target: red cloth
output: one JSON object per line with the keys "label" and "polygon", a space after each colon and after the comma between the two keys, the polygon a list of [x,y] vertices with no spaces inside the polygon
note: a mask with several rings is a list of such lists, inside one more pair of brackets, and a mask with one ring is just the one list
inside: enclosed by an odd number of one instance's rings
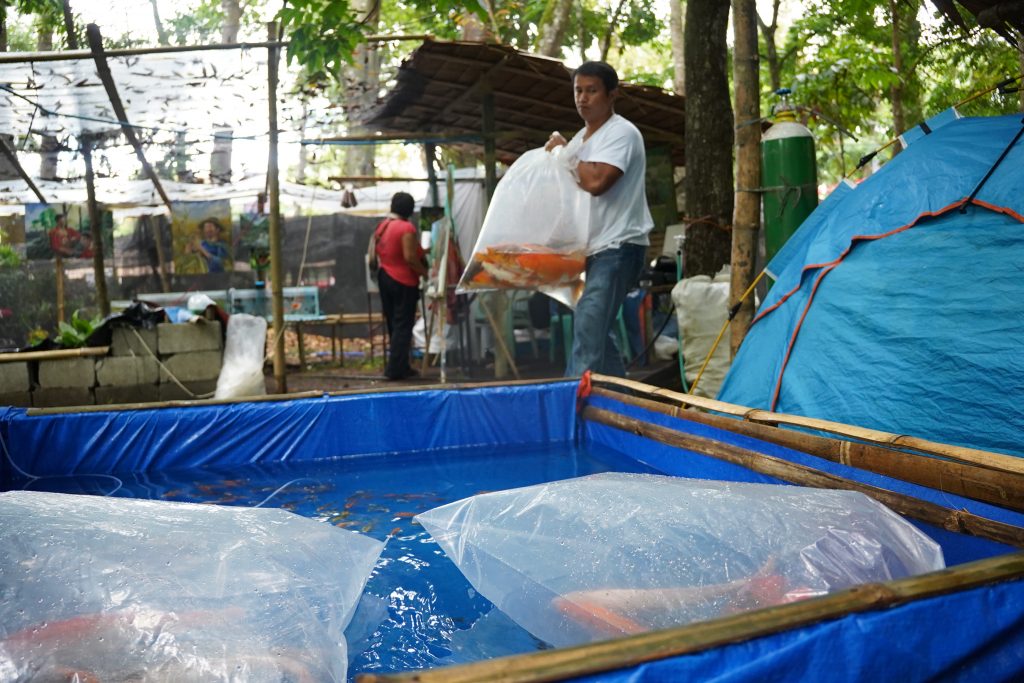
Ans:
{"label": "red cloth", "polygon": [[406,234],[413,234],[417,258],[423,259],[424,253],[419,243],[419,235],[417,229],[409,222],[402,219],[388,218],[379,225],[376,230],[377,240],[376,248],[380,267],[394,280],[404,285],[415,287],[419,285],[419,275],[409,266],[404,257],[402,249],[402,236]]}

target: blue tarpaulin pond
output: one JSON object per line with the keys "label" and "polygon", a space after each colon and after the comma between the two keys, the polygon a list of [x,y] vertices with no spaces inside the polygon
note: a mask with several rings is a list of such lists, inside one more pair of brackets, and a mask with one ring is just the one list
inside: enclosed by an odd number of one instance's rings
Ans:
{"label": "blue tarpaulin pond", "polygon": [[[597,378],[593,393],[577,396],[577,381],[290,397],[248,402],[202,403],[147,408],[67,410],[0,409],[0,491],[23,489],[160,500],[277,507],[387,542],[348,632],[348,676],[360,680],[496,680],[499,670],[520,680],[640,681],[693,680],[1012,680],[1024,675],[1024,559],[1017,551],[1024,541],[1024,514],[1014,493],[993,494],[978,500],[960,494],[968,488],[933,487],[815,455],[770,438],[774,425],[757,436],[741,429],[744,420],[697,421],[659,396]],[[859,490],[889,506],[940,545],[948,569],[698,623],[569,648],[553,649],[502,615],[469,585],[427,533],[411,519],[418,513],[475,494],[601,473],[622,472],[781,485],[800,484]],[[996,472],[1006,491],[1023,491],[1021,469],[997,470],[1003,461],[956,466]],[[0,596],[17,593],[0,578]],[[945,467],[948,459],[926,458]]]}

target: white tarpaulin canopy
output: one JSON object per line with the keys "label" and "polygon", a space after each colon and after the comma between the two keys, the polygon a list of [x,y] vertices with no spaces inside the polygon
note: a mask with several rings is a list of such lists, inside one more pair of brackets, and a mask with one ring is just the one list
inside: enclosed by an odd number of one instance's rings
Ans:
{"label": "white tarpaulin canopy", "polygon": [[[409,192],[420,203],[427,194],[427,182],[390,182],[353,190],[358,204],[354,207],[344,208],[341,203],[344,192],[318,187],[285,182],[280,185],[282,207],[286,214],[309,213],[319,214],[341,212],[372,216],[383,215],[388,212],[392,195],[399,191]],[[115,210],[115,216],[154,215],[167,213],[167,209],[150,181],[101,178],[96,181],[97,202]],[[162,185],[172,201],[205,201],[223,199],[243,199],[254,202],[257,194],[265,190],[265,176],[253,176],[240,181],[224,185],[181,183],[164,180]],[[23,180],[0,181],[0,215],[16,215],[24,213],[23,204],[38,203],[38,199]],[[81,203],[86,196],[85,181],[70,182],[33,180],[49,203]],[[443,178],[439,182],[443,193]]]}

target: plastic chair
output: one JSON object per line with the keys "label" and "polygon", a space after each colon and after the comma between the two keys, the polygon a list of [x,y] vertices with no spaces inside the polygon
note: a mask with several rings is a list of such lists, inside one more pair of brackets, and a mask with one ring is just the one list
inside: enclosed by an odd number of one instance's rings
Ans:
{"label": "plastic chair", "polygon": [[[551,339],[549,350],[549,359],[553,364],[556,359],[556,348],[560,339],[563,352],[563,358],[566,363],[571,356],[573,340],[573,326],[574,318],[572,312],[564,312],[560,311],[553,314],[550,321]],[[632,360],[628,335],[623,315],[623,309],[621,305],[614,323],[618,345],[624,362]]]}

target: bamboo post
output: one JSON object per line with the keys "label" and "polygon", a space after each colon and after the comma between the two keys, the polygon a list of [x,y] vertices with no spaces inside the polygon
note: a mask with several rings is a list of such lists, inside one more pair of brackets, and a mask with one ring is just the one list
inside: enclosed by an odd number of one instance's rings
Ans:
{"label": "bamboo post", "polygon": [[484,150],[485,188],[486,199],[488,205],[497,185],[496,172],[496,149],[494,96],[490,80],[486,80],[481,83],[482,91],[481,107],[482,117],[482,127]]}
{"label": "bamboo post", "polygon": [[155,242],[158,266],[158,274],[162,292],[167,293],[171,292],[166,270],[166,258],[164,253],[159,219],[154,219],[155,217],[150,216],[148,222]]}
{"label": "bamboo post", "polygon": [[443,385],[447,382],[446,369],[447,343],[447,277],[449,250],[451,235],[455,228],[453,213],[454,199],[454,165],[449,165],[446,186],[446,222],[442,244],[442,253],[440,261],[439,276],[440,307],[439,324],[441,336],[440,345],[440,380]]}
{"label": "bamboo post", "polygon": [[[499,359],[508,364],[517,380],[521,378],[513,357],[509,350],[502,332],[503,328],[499,326],[487,303],[486,298],[480,298],[480,305],[491,327],[494,332],[496,345],[501,352],[501,355],[496,354],[495,361],[495,375],[498,380],[504,375],[504,369],[499,374]],[[504,295],[501,291],[496,293],[504,300]],[[504,311],[498,314],[503,315]]]}
{"label": "bamboo post", "polygon": [[[283,300],[283,270],[281,241],[280,194],[278,171],[278,120],[276,103],[278,80],[279,47],[273,45],[268,48],[268,103],[269,137],[267,183],[269,202],[269,225],[271,285],[274,340],[273,369],[278,393],[287,393],[284,335],[285,326]],[[271,21],[268,25],[268,42],[277,43],[277,25]]]}
{"label": "bamboo post", "polygon": [[752,321],[754,309],[752,299],[742,300],[739,294],[746,290],[754,278],[757,237],[760,225],[760,117],[759,66],[756,0],[733,0],[734,64],[735,99],[736,107],[737,180],[731,254],[731,308],[738,306],[732,321],[730,346],[731,356],[735,356]]}
{"label": "bamboo post", "polygon": [[110,315],[110,305],[105,274],[103,234],[100,212],[97,205],[92,154],[93,141],[91,136],[83,135],[80,141],[82,154],[86,171],[85,177],[87,194],[87,206],[91,233],[92,243],[96,301],[102,317]]}
{"label": "bamboo post", "polygon": [[65,311],[65,284],[63,260],[61,253],[55,253],[55,267],[56,289],[57,322],[66,322]]}

